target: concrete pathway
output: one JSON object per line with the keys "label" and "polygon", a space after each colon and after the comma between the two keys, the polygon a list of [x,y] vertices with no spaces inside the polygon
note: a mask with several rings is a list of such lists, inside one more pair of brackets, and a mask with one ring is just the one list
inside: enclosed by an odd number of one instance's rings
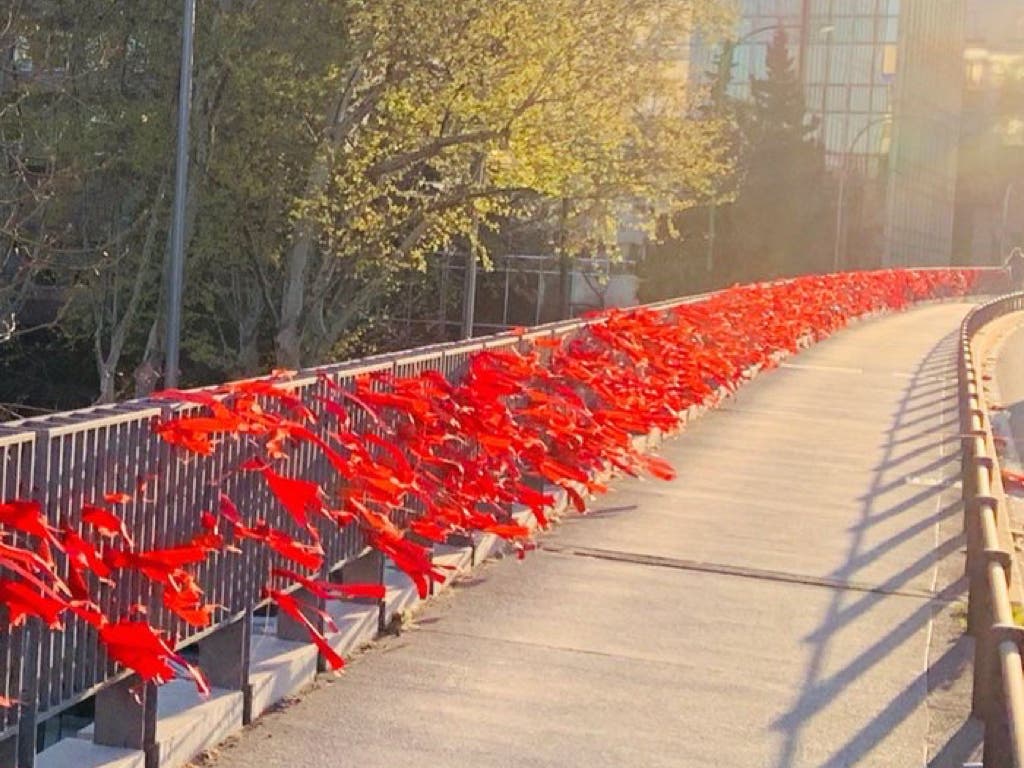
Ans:
{"label": "concrete pathway", "polygon": [[355,766],[362,768],[533,767],[916,766],[958,766],[975,751],[981,734],[965,717],[970,695],[957,601],[963,595],[955,399],[954,334],[968,305],[934,305],[855,326],[754,381],[719,411],[704,416],[662,450],[680,471],[675,482],[621,480],[586,518],[569,518],[521,563],[510,559],[490,565],[425,609],[409,630],[353,660],[343,678],[325,679],[293,705],[260,721],[211,760],[217,768]]}

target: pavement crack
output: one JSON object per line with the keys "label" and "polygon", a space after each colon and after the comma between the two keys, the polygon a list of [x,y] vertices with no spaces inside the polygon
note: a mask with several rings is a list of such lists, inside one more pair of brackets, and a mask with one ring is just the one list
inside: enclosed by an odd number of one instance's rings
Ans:
{"label": "pavement crack", "polygon": [[545,650],[576,654],[665,666],[670,666],[693,670],[698,668],[693,664],[683,661],[676,661],[670,658],[652,657],[641,655],[592,649],[537,641],[520,638],[504,637],[445,629],[433,627],[429,628],[418,627],[416,631],[445,636],[463,638],[473,640],[484,640],[496,643],[544,649]]}
{"label": "pavement crack", "polygon": [[805,585],[838,590],[896,596],[946,602],[938,593],[926,589],[908,588],[893,588],[855,580],[824,577],[759,568],[612,550],[583,547],[566,547],[544,543],[538,549],[551,553],[605,560],[646,566],[707,573],[767,581]]}

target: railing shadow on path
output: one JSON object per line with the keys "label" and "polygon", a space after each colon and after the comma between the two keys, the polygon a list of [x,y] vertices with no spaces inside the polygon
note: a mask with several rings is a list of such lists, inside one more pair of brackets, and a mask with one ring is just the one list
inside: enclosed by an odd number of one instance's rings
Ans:
{"label": "railing shadow on path", "polygon": [[[966,597],[966,579],[961,575],[928,599],[926,591],[919,598],[891,595],[915,578],[932,570],[936,583],[940,563],[964,547],[962,526],[957,523],[962,507],[955,482],[959,475],[959,446],[946,433],[957,433],[957,402],[955,350],[957,334],[950,334],[933,347],[910,377],[882,447],[881,459],[874,469],[871,486],[861,498],[860,520],[850,528],[850,543],[844,564],[828,576],[841,581],[854,579],[857,573],[886,553],[930,529],[937,530],[935,548],[849,603],[851,592],[836,590],[818,627],[804,639],[810,647],[801,693],[788,711],[772,723],[773,729],[782,733],[783,741],[775,766],[789,768],[798,756],[802,734],[809,719],[824,710],[839,693],[913,636],[927,629],[938,611],[949,610],[951,603]],[[913,715],[926,695],[958,678],[971,658],[966,634],[934,660],[927,657],[922,672],[822,765],[831,768],[861,764],[897,725]],[[823,676],[832,645],[838,633],[886,599],[919,599],[921,604],[835,673]],[[961,765],[980,746],[981,732],[964,724],[936,749],[928,765],[933,767]],[[898,518],[934,498],[935,511],[924,517],[915,514],[899,532],[869,549],[866,536],[873,527]],[[926,479],[920,491],[893,504],[883,498],[887,493],[906,483],[911,476]],[[898,453],[901,446],[934,436],[929,446]]]}

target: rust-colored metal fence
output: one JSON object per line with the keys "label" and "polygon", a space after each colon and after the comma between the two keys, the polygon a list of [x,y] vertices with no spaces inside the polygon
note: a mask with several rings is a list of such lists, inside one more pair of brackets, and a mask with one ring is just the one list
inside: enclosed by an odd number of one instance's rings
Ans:
{"label": "rust-colored metal fence", "polygon": [[1012,559],[1014,550],[1007,504],[990,417],[982,368],[985,353],[977,347],[978,333],[984,326],[1009,313],[1024,310],[1024,292],[997,298],[974,309],[962,323],[959,353],[960,420],[962,443],[962,480],[967,546],[967,570],[969,583],[968,630],[974,637],[973,712],[985,723],[984,764],[987,768],[1024,768],[1024,671],[1021,666],[1024,628],[1018,624],[1010,594],[1020,591],[1019,572]]}

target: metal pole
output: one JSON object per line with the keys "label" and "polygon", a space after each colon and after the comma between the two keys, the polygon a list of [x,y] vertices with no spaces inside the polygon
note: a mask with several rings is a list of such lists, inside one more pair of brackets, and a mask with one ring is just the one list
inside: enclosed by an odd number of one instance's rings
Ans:
{"label": "metal pole", "polygon": [[[474,236],[469,245],[467,257],[464,285],[462,339],[468,339],[473,337],[473,329],[475,317],[475,300],[477,277],[477,261],[476,246],[479,235],[479,215],[474,211]],[[474,176],[478,186],[482,186],[484,180],[485,166],[485,155],[481,152],[475,160],[475,171]]]}
{"label": "metal pole", "polygon": [[833,22],[833,12],[834,8],[832,0],[829,1],[828,24],[819,30],[818,36],[827,40],[825,54],[825,65],[821,101],[821,124],[819,134],[819,140],[827,152],[826,116],[827,106],[827,94],[831,81],[832,45],[835,29]]}
{"label": "metal pole", "polygon": [[798,59],[797,63],[799,80],[802,85],[805,82],[807,53],[809,41],[808,36],[810,17],[811,13],[810,0],[802,0],[800,16],[798,46]]}
{"label": "metal pole", "polygon": [[847,170],[847,156],[844,155],[841,166],[837,200],[836,223],[834,250],[833,272],[838,272],[841,255],[841,247],[843,231],[844,200]]}
{"label": "metal pole", "polygon": [[571,263],[568,251],[567,221],[569,209],[569,203],[568,198],[563,197],[561,201],[558,238],[559,276],[559,319],[564,320],[571,316],[571,299],[572,295],[571,284],[572,279],[571,270]]}
{"label": "metal pole", "polygon": [[875,125],[889,123],[893,120],[890,115],[869,122],[855,135],[846,151],[842,157],[837,202],[835,240],[834,250],[833,271],[838,271],[841,258],[841,247],[842,229],[844,222],[844,212],[846,179],[849,162],[849,155],[853,153],[859,140]]}
{"label": "metal pole", "polygon": [[447,341],[448,322],[447,303],[447,290],[449,275],[449,253],[445,250],[441,267],[439,295],[439,310],[438,315],[441,333],[441,340]]}
{"label": "metal pole", "polygon": [[714,199],[712,199],[709,205],[708,228],[707,248],[706,259],[706,271],[709,273],[713,272],[714,264],[716,229],[716,211],[717,207]]}
{"label": "metal pole", "polygon": [[1002,263],[1006,257],[1006,233],[1010,200],[1012,195],[1015,190],[1015,183],[1012,181],[1007,184],[1004,194],[1000,234],[1000,242],[999,263]]}
{"label": "metal pole", "polygon": [[477,269],[475,248],[471,245],[467,252],[466,272],[464,282],[463,320],[462,329],[462,339],[472,338],[475,315],[475,301]]}
{"label": "metal pole", "polygon": [[504,265],[505,278],[504,283],[503,305],[502,324],[504,326],[508,326],[509,322],[508,319],[510,290],[510,270],[507,261]]}
{"label": "metal pole", "polygon": [[185,0],[183,19],[178,110],[175,186],[167,296],[167,318],[164,381],[166,387],[176,387],[179,379],[179,367],[184,266],[185,209],[187,193],[189,154],[189,132],[191,109],[194,38],[196,11],[196,0]]}

